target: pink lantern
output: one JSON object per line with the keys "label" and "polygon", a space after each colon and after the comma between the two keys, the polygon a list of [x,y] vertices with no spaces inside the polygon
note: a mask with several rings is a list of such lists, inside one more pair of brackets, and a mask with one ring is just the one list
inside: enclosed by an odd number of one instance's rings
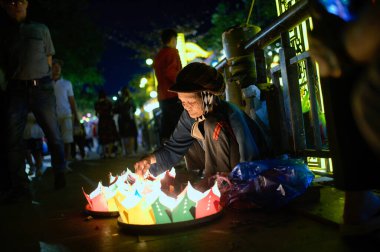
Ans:
{"label": "pink lantern", "polygon": [[90,207],[89,207],[91,211],[106,212],[108,211],[108,207],[107,200],[102,192],[102,187],[101,183],[99,183],[97,188],[90,194],[88,194],[84,191],[83,187],[82,189],[83,193],[87,200]]}
{"label": "pink lantern", "polygon": [[86,208],[87,210],[97,212],[116,212],[118,211],[114,198],[117,197],[122,197],[122,196],[118,191],[118,186],[115,184],[109,187],[104,187],[100,181],[97,188],[90,194],[87,194],[82,187],[82,191],[86,199],[87,199],[88,205]]}
{"label": "pink lantern", "polygon": [[214,185],[211,189],[207,190],[204,194],[204,197],[197,202],[197,204],[195,214],[195,218],[197,219],[212,215],[217,213],[221,211],[222,209],[220,205],[220,198],[221,194],[218,188],[217,182],[216,181]]}

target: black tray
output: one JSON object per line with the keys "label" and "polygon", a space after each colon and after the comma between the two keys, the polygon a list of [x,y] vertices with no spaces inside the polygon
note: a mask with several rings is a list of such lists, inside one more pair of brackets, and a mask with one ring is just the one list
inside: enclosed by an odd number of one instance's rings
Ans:
{"label": "black tray", "polygon": [[119,212],[117,211],[94,211],[90,209],[90,205],[88,203],[85,207],[84,213],[93,217],[103,217],[101,218],[115,217],[119,216]]}
{"label": "black tray", "polygon": [[192,220],[172,223],[159,224],[145,225],[129,224],[122,222],[121,216],[117,219],[119,227],[124,231],[132,233],[137,233],[141,234],[143,233],[147,234],[167,232],[176,231],[193,227],[199,226],[213,221],[219,218],[223,215],[223,210],[218,212],[218,213],[201,218]]}

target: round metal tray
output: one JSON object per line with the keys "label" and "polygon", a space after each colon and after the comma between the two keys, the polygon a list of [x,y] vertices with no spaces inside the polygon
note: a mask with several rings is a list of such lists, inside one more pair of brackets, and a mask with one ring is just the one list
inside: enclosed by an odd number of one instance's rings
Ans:
{"label": "round metal tray", "polygon": [[128,224],[123,222],[120,216],[117,220],[119,226],[123,231],[142,234],[143,233],[147,234],[148,233],[158,233],[175,231],[192,227],[200,226],[201,225],[206,224],[219,218],[223,215],[223,209],[217,213],[212,215],[197,219],[186,221],[172,223],[158,224],[146,225]]}
{"label": "round metal tray", "polygon": [[88,203],[85,207],[84,213],[93,217],[101,217],[105,218],[110,217],[115,217],[119,216],[119,212],[117,211],[95,211],[91,210],[90,206]]}

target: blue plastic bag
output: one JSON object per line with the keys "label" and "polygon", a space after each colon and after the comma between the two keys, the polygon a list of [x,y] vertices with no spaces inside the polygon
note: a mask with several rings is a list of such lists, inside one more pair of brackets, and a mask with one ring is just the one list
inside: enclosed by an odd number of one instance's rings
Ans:
{"label": "blue plastic bag", "polygon": [[258,207],[274,209],[283,206],[304,193],[314,178],[314,174],[309,169],[302,159],[271,159],[269,160],[263,160],[239,163],[232,171],[228,177],[232,185],[230,189],[225,195],[224,204],[226,206],[233,204],[243,206],[249,205]]}

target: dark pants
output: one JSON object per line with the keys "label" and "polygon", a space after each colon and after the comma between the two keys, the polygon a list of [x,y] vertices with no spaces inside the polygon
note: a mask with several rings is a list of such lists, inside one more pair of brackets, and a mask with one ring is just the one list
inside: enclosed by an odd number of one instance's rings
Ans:
{"label": "dark pants", "polygon": [[[350,78],[334,79],[325,79],[322,83],[322,88],[325,104],[328,137],[330,150],[332,157],[335,184],[338,189],[345,190],[368,190],[380,188],[380,171],[378,155],[373,151],[363,137],[358,128],[356,122],[357,118],[354,118],[352,109],[351,98],[353,94],[355,77]],[[356,74],[354,70],[352,74]]]}
{"label": "dark pants", "polygon": [[23,133],[27,119],[27,115],[30,110],[34,113],[37,122],[42,128],[47,139],[50,152],[52,159],[52,166],[55,172],[63,172],[65,168],[64,150],[56,115],[56,101],[52,83],[49,81],[44,83],[40,83],[36,86],[28,85],[27,83],[9,82],[7,94],[9,100],[8,109],[7,139],[8,153],[8,169],[10,173],[11,188],[25,187],[27,181],[27,177],[25,171],[25,164],[24,160],[25,154],[25,148],[23,140]]}
{"label": "dark pants", "polygon": [[183,110],[183,108],[178,98],[172,98],[174,99],[170,99],[159,101],[159,105],[161,110],[160,130],[160,139],[162,143],[162,140],[170,138],[171,135],[177,125],[178,121]]}
{"label": "dark pants", "polygon": [[71,157],[74,158],[76,157],[76,147],[77,145],[82,159],[85,158],[85,152],[86,140],[85,136],[81,135],[74,135],[74,141],[75,142],[71,143]]}
{"label": "dark pants", "polygon": [[238,163],[240,159],[239,147],[235,137],[227,121],[221,120],[215,117],[208,117],[206,121],[203,122],[204,136],[204,140],[194,141],[194,144],[190,148],[185,156],[186,166],[188,170],[196,170],[203,171],[203,175],[207,177],[211,176],[219,172],[230,172]]}

